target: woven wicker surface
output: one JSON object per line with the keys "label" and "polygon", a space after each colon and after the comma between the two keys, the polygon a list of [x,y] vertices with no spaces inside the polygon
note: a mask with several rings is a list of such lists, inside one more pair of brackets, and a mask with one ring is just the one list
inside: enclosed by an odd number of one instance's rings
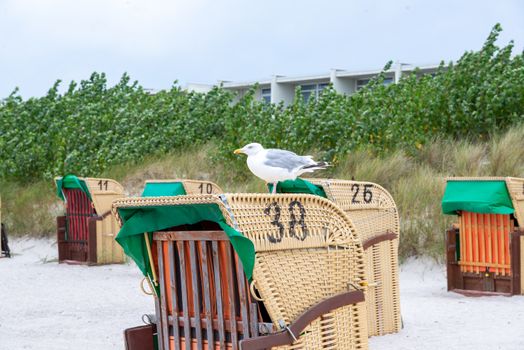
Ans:
{"label": "woven wicker surface", "polygon": [[[365,282],[365,269],[363,248],[350,219],[333,203],[317,196],[288,194],[282,195],[256,194],[226,194],[221,198],[215,195],[196,195],[172,197],[138,198],[121,199],[114,203],[113,209],[118,218],[116,208],[133,206],[214,203],[219,206],[227,222],[253,241],[256,249],[256,259],[253,275],[254,282],[273,322],[278,327],[279,319],[288,324],[310,307],[326,298],[358,287]],[[294,345],[278,349],[367,349],[367,323],[365,302],[337,309],[312,323]]]}
{"label": "woven wicker surface", "polygon": [[224,191],[216,184],[210,181],[202,180],[175,179],[163,179],[161,180],[146,180],[145,183],[172,183],[179,182],[183,184],[185,190],[187,195],[210,194],[220,194]]}
{"label": "woven wicker surface", "polygon": [[398,210],[392,196],[382,186],[369,182],[329,179],[306,179],[314,184],[321,185],[329,199],[336,203],[348,216],[352,221],[362,242],[372,239],[387,232],[396,234],[397,238],[393,240],[387,240],[373,245],[365,250],[366,264],[366,277],[370,284],[366,294],[366,301],[368,312],[368,331],[370,336],[381,335],[398,332],[401,328],[401,320],[398,269],[398,250],[400,231]]}

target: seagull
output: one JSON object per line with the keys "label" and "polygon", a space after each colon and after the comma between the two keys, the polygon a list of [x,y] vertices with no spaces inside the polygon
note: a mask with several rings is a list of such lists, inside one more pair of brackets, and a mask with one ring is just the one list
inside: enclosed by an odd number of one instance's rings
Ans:
{"label": "seagull", "polygon": [[321,169],[325,169],[330,165],[326,162],[317,162],[312,159],[312,156],[300,156],[290,151],[278,149],[265,149],[260,143],[251,143],[241,148],[234,151],[235,154],[243,154],[247,155],[247,163],[248,167],[253,174],[268,183],[273,183],[272,193],[275,194],[276,192],[277,183],[286,180],[294,180],[303,173],[312,172]]}

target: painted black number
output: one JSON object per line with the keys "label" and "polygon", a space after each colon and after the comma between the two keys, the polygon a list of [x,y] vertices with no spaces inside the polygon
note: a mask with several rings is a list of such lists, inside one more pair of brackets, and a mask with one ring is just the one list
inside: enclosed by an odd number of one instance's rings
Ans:
{"label": "painted black number", "polygon": [[274,202],[264,209],[264,214],[267,215],[271,217],[272,208],[273,209],[274,215],[273,219],[271,222],[272,225],[277,226],[279,231],[279,236],[275,238],[272,234],[268,236],[270,242],[273,243],[277,243],[281,241],[284,235],[284,226],[280,221],[281,209],[278,203]]}
{"label": "painted black number", "polygon": [[372,201],[373,195],[372,191],[369,189],[372,188],[372,185],[366,184],[368,185],[364,185],[363,198],[365,203],[369,203]]}
{"label": "painted black number", "polygon": [[[210,194],[212,193],[213,186],[211,185],[213,184],[208,183],[205,187],[205,193]],[[204,192],[204,185],[205,184],[201,183],[198,188],[200,189],[201,194],[203,194]]]}
{"label": "painted black number", "polygon": [[353,194],[352,203],[357,204],[361,202],[356,199],[356,198],[359,192],[360,188],[361,187],[357,184],[353,184],[351,188],[351,189],[354,193]]}
{"label": "painted black number", "polygon": [[[307,226],[305,222],[305,209],[300,202],[295,200],[289,204],[290,220],[290,226],[289,231],[291,237],[295,237],[298,239],[303,241],[308,235],[308,231]],[[296,228],[297,220],[294,211],[294,207],[298,207],[300,212],[300,218],[298,222],[302,230],[302,235],[296,234]]]}
{"label": "painted black number", "polygon": [[100,180],[98,183],[100,190],[104,190],[104,186],[106,191],[108,188],[108,180],[104,181]]}

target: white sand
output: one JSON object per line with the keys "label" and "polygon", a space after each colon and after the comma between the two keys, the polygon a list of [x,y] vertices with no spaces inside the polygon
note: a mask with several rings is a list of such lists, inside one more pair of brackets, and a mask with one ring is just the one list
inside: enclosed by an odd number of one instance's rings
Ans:
{"label": "white sand", "polygon": [[12,240],[11,251],[16,255],[11,259],[0,259],[0,349],[58,349],[88,349],[93,350],[116,349],[124,349],[123,330],[129,327],[141,325],[141,315],[145,313],[154,313],[153,297],[144,295],[140,290],[141,273],[134,264],[97,266],[90,267],[78,265],[57,264],[57,245],[49,240],[31,240]]}
{"label": "white sand", "polygon": [[[0,259],[0,349],[90,349],[99,350],[124,348],[122,333],[123,329],[141,324],[141,314],[155,312],[152,297],[143,295],[139,288],[141,276],[137,267],[132,264],[91,267],[56,264],[57,247],[51,240],[18,239],[12,241],[11,248],[15,255],[12,259]],[[470,298],[447,292],[444,268],[427,261],[412,260],[401,267],[401,297],[402,311],[405,327],[399,334],[370,338],[370,350],[430,349],[491,350],[498,349],[509,350],[524,349],[524,297],[492,297]]]}
{"label": "white sand", "polygon": [[520,350],[524,349],[524,296],[504,297],[500,296],[482,297],[467,297],[454,293],[447,292],[447,287],[445,267],[431,262],[412,259],[401,267],[400,277],[401,305],[401,310],[405,328],[397,334],[371,338],[369,348],[373,350],[436,349],[479,350]]}

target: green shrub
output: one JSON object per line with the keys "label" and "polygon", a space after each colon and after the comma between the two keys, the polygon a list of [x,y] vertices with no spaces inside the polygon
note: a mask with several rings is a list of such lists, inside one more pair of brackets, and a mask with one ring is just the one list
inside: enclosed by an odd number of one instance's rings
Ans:
{"label": "green shrub", "polygon": [[[24,182],[46,179],[69,172],[90,176],[102,174],[109,166],[132,162],[139,163],[147,156],[162,155],[212,142],[217,146],[210,152],[214,160],[233,161],[232,150],[249,142],[258,141],[265,146],[291,149],[299,153],[312,151],[321,157],[335,162],[349,152],[364,150],[379,155],[401,150],[409,156],[432,157],[425,149],[431,140],[473,138],[485,140],[524,119],[524,59],[522,53],[512,56],[513,42],[500,49],[494,44],[502,28],[496,24],[480,51],[465,53],[455,64],[441,65],[436,74],[422,76],[417,72],[404,76],[399,83],[386,86],[382,85],[383,73],[352,96],[339,95],[332,87],[326,88],[319,98],[305,102],[298,97],[292,105],[268,104],[254,99],[254,89],[233,104],[233,94],[218,87],[205,94],[185,91],[175,84],[171,89],[151,95],[126,75],[114,87],[108,87],[105,75],[96,73],[78,85],[73,81],[66,92],[58,93],[59,81],[41,98],[21,99],[16,90],[0,102],[0,178]],[[514,159],[492,159],[492,166],[501,161],[504,167],[513,167]],[[463,168],[456,173],[470,172],[470,168]]]}

